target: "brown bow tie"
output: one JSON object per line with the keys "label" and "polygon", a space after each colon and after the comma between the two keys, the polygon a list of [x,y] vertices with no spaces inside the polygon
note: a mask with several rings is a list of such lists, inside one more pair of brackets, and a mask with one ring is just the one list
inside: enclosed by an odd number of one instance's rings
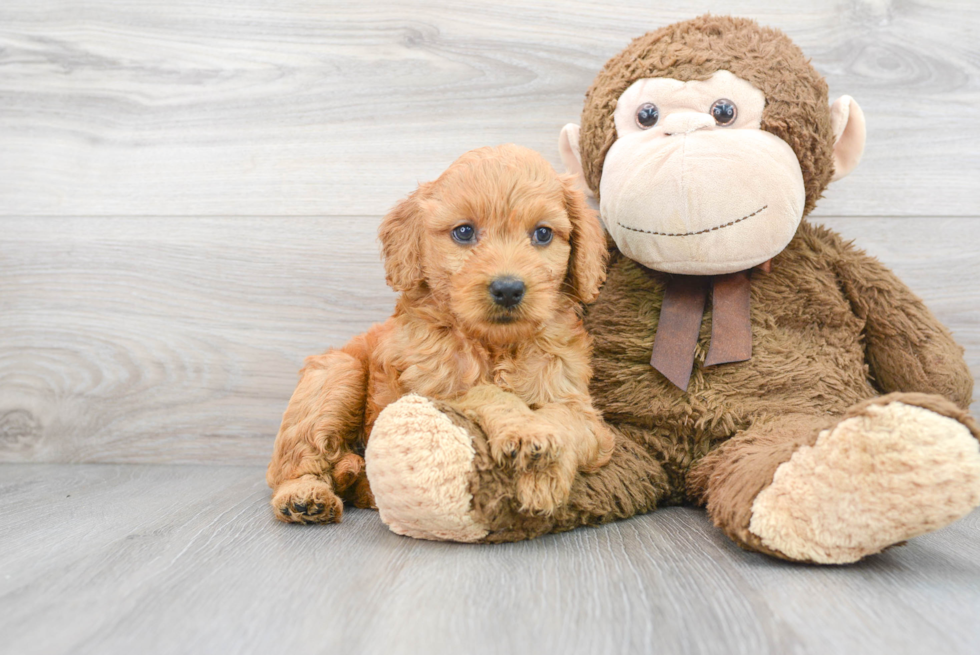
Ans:
{"label": "brown bow tie", "polygon": [[[710,346],[703,367],[749,360],[752,354],[752,341],[750,311],[750,269],[730,274],[713,276],[674,275],[670,278],[665,291],[650,364],[680,389],[686,390],[693,370],[695,350],[705,309],[709,283],[712,288],[712,322]],[[768,273],[770,261],[758,267]]]}

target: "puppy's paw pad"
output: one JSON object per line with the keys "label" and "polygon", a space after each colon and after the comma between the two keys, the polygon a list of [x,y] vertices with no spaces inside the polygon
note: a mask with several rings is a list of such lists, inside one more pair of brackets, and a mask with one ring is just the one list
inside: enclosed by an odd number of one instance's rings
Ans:
{"label": "puppy's paw pad", "polygon": [[329,485],[321,480],[309,476],[295,480],[286,481],[278,487],[271,502],[277,519],[285,522],[305,524],[310,523],[333,523],[341,521],[343,512],[343,502],[334,494]]}

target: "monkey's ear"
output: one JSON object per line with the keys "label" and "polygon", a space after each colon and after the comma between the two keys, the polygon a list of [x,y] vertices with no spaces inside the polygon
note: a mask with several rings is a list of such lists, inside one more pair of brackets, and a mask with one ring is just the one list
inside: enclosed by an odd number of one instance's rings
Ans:
{"label": "monkey's ear", "polygon": [[570,239],[571,253],[566,278],[566,286],[571,295],[580,301],[586,303],[592,302],[598,295],[600,287],[605,280],[608,252],[604,232],[597,214],[588,204],[583,192],[576,188],[577,181],[574,176],[564,175],[562,179],[566,212],[572,225],[572,231]]}
{"label": "monkey's ear", "polygon": [[835,140],[833,153],[834,161],[834,174],[831,181],[839,180],[849,174],[858,164],[862,156],[866,140],[866,126],[863,112],[855,100],[849,96],[845,95],[836,100],[831,107],[831,124]]}
{"label": "monkey's ear", "polygon": [[574,177],[576,186],[589,197],[594,197],[594,194],[586,182],[583,169],[579,144],[580,129],[578,125],[569,123],[562,128],[559,139],[559,151],[561,159],[567,173]]}
{"label": "monkey's ear", "polygon": [[404,292],[421,284],[424,280],[422,268],[422,223],[420,197],[424,187],[420,188],[398,203],[384,218],[379,228],[379,239],[381,243],[387,282],[395,291]]}

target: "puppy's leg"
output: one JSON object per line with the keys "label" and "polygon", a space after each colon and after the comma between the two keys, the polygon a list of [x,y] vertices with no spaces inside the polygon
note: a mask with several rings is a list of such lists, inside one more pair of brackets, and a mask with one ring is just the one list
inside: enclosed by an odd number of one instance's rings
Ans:
{"label": "puppy's leg", "polygon": [[595,471],[608,462],[612,454],[614,443],[613,434],[603,422],[586,397],[576,397],[561,402],[549,403],[534,410],[535,420],[549,436],[548,450],[519,477],[517,486],[518,496],[525,505],[547,515],[565,503],[569,496],[578,471]]}
{"label": "puppy's leg", "polygon": [[587,396],[576,396],[556,402],[543,405],[535,411],[537,417],[546,421],[557,428],[561,437],[560,447],[575,455],[577,469],[587,472],[595,471],[608,463],[614,448],[614,435],[595,409]]}
{"label": "puppy's leg", "polygon": [[452,404],[465,415],[479,424],[486,433],[489,453],[499,465],[514,468],[517,473],[517,494],[523,510],[541,514],[550,514],[567,501],[572,484],[579,469],[591,470],[608,461],[613,447],[612,434],[601,421],[587,400],[550,404],[533,411],[517,396],[492,385],[476,386]]}
{"label": "puppy's leg", "polygon": [[490,452],[497,463],[504,466],[513,465],[520,469],[526,468],[554,450],[553,446],[557,441],[553,435],[541,430],[544,426],[537,421],[533,411],[517,396],[494,385],[477,385],[451,404],[470,419],[479,423],[487,435]]}
{"label": "puppy's leg", "polygon": [[297,523],[340,522],[344,510],[340,496],[357,487],[359,479],[365,476],[363,460],[352,448],[362,438],[364,409],[367,391],[367,374],[364,351],[353,342],[342,351],[330,351],[322,355],[308,358],[299,383],[290,400],[275,442],[274,453],[267,472],[267,482],[273,490],[272,506],[278,520]]}

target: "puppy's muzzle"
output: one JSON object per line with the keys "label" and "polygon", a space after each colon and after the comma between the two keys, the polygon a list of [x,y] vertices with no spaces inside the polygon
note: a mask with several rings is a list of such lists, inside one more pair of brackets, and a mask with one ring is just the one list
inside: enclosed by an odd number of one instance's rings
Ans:
{"label": "puppy's muzzle", "polygon": [[517,278],[508,276],[495,279],[489,284],[489,293],[495,304],[508,309],[515,307],[520,304],[525,294],[526,287],[523,281]]}

